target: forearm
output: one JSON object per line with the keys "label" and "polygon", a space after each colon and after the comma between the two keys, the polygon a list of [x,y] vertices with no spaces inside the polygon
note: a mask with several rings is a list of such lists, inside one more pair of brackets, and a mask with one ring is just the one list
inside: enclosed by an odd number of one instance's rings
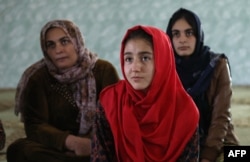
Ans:
{"label": "forearm", "polygon": [[201,158],[205,158],[211,161],[215,160],[222,150],[224,143],[223,143],[228,131],[230,122],[231,122],[231,115],[230,110],[232,93],[231,84],[231,80],[228,67],[226,63],[222,62],[220,67],[220,71],[217,71],[216,79],[214,79],[214,86],[212,86],[217,88],[215,89],[214,90],[214,94],[212,94],[213,98],[211,103],[212,109],[212,113],[210,125],[206,139],[205,144],[202,148],[201,153]]}
{"label": "forearm", "polygon": [[25,123],[25,131],[28,138],[32,140],[42,144],[46,146],[51,147],[58,150],[62,150],[65,149],[65,146],[64,146],[66,138],[69,134],[69,132],[60,130],[48,124],[30,124],[26,125]]}

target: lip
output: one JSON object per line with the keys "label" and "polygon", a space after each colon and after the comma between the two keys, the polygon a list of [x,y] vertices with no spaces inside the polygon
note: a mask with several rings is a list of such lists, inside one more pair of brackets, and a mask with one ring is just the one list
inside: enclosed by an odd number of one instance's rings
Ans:
{"label": "lip", "polygon": [[67,59],[66,55],[65,57],[56,58],[56,61],[62,61],[66,59]]}
{"label": "lip", "polygon": [[190,47],[186,46],[182,46],[177,48],[180,50],[186,50]]}
{"label": "lip", "polygon": [[134,81],[139,81],[143,79],[143,77],[142,77],[135,76],[130,78]]}

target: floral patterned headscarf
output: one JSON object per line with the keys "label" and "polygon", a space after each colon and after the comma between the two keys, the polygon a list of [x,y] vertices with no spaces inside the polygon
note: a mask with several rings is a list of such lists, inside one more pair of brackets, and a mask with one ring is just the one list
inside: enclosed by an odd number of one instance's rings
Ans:
{"label": "floral patterned headscarf", "polygon": [[[95,79],[93,75],[92,70],[97,60],[97,56],[84,47],[84,40],[80,31],[78,27],[72,22],[68,20],[54,20],[48,22],[42,29],[40,35],[40,43],[44,58],[30,66],[23,74],[19,82],[17,88],[16,97],[15,114],[22,113],[23,108],[22,101],[23,95],[22,95],[26,85],[30,77],[39,69],[44,66],[47,66],[49,73],[60,83],[65,84],[70,84],[75,87],[74,96],[75,101],[79,109],[79,119],[80,125],[79,134],[84,134],[90,130],[92,123],[91,121],[92,115],[96,107],[96,86]],[[55,66],[48,56],[46,46],[46,35],[47,31],[52,28],[61,28],[71,40],[73,44],[78,55],[78,59],[76,64],[74,66],[62,71]]]}

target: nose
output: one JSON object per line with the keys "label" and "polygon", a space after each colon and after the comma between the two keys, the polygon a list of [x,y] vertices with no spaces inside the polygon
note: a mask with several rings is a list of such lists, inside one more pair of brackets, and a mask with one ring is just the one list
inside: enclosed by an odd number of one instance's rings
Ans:
{"label": "nose", "polygon": [[141,70],[142,65],[141,61],[140,61],[137,59],[135,59],[132,64],[131,67],[132,72],[137,72]]}
{"label": "nose", "polygon": [[63,49],[63,46],[59,43],[58,42],[55,46],[55,52],[57,53],[61,53]]}
{"label": "nose", "polygon": [[179,39],[180,42],[182,43],[186,42],[187,38],[187,36],[183,33],[181,33]]}

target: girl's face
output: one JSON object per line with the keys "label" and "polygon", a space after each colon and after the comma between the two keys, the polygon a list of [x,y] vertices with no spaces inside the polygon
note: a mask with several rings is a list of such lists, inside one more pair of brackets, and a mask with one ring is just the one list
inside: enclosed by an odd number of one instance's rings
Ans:
{"label": "girl's face", "polygon": [[48,55],[48,56],[56,67],[61,70],[69,68],[75,65],[77,61],[78,57],[78,56],[75,49],[73,44],[70,39],[66,34],[61,28],[53,28],[48,30],[45,37],[46,51]]}
{"label": "girl's face", "polygon": [[176,52],[179,56],[188,56],[192,55],[195,49],[196,42],[196,38],[194,34],[194,32],[192,28],[187,22],[185,19],[178,19],[174,24],[172,28],[172,40],[174,48]]}
{"label": "girl's face", "polygon": [[154,62],[154,58],[152,45],[146,40],[141,38],[135,38],[127,41],[125,45],[124,52],[124,69],[125,77],[126,77],[128,81],[135,90],[141,90],[146,92],[153,79],[155,69]]}

